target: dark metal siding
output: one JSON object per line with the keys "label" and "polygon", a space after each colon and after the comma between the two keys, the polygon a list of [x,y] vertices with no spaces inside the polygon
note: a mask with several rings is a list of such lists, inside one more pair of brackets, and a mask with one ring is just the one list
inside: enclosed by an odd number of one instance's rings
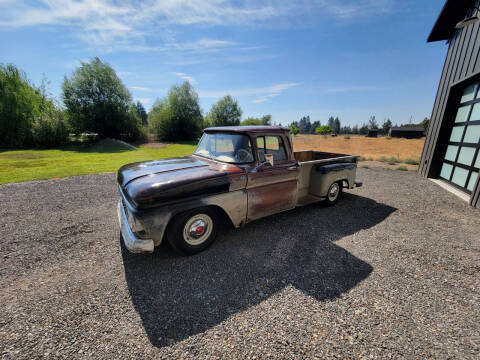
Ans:
{"label": "dark metal siding", "polygon": [[[450,41],[448,50],[438,88],[424,147],[422,154],[419,170],[419,174],[424,177],[438,177],[439,170],[441,159],[444,154],[447,138],[451,128],[454,104],[447,105],[454,92],[452,85],[468,80],[474,76],[477,77],[480,72],[480,21],[461,29],[457,30]],[[480,188],[478,180],[471,197],[471,204],[475,206],[480,206]]]}

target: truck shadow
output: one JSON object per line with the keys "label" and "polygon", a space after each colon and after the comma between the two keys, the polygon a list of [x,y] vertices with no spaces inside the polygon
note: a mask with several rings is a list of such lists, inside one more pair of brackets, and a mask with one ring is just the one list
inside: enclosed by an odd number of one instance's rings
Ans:
{"label": "truck shadow", "polygon": [[185,257],[178,256],[165,246],[153,254],[132,255],[121,246],[126,280],[132,301],[141,318],[150,341],[154,346],[161,347],[180,341],[190,336],[203,332],[225,320],[230,316],[256,305],[281,291],[288,286],[292,286],[319,301],[331,300],[350,290],[367,277],[373,270],[372,266],[354,256],[333,242],[344,237],[379,224],[397,209],[367,198],[347,193],[333,209],[314,204],[253,222],[241,229],[227,229],[221,232],[216,242],[206,251],[195,256]]}

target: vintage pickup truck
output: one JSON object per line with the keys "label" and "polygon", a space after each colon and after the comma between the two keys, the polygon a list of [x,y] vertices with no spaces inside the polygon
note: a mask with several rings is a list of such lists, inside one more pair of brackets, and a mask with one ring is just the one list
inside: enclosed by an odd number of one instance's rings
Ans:
{"label": "vintage pickup truck", "polygon": [[118,212],[122,238],[127,249],[132,252],[152,252],[165,238],[175,250],[183,254],[193,254],[203,250],[214,241],[221,222],[230,220],[234,227],[239,227],[251,221],[300,206],[322,201],[329,205],[334,205],[342,194],[342,189],[362,186],[361,182],[355,180],[358,156],[314,151],[293,151],[289,129],[276,126],[236,126],[232,127],[212,127],[206,129],[195,151],[191,156],[134,163],[123,166],[118,170],[117,179],[121,197],[118,207]]}

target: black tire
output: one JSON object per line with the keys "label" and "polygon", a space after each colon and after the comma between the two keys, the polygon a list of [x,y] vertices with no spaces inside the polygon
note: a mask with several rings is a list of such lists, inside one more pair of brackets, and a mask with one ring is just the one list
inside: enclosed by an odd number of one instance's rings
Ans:
{"label": "black tire", "polygon": [[[324,204],[328,206],[333,206],[337,203],[343,192],[343,183],[342,181],[338,181],[331,184],[327,192],[326,199],[324,200]],[[335,188],[337,189],[336,194],[335,196],[332,196],[331,193]]]}
{"label": "black tire", "polygon": [[[183,255],[190,255],[195,254],[204,250],[212,244],[217,236],[219,224],[219,217],[216,210],[208,207],[198,208],[176,215],[170,223],[167,229],[167,239],[172,248],[177,252]],[[190,226],[194,226],[196,221],[202,221],[205,223],[204,232],[198,239],[192,238],[192,233],[187,231],[187,234],[184,235],[184,230],[193,222]],[[195,241],[201,241],[197,245]],[[208,218],[212,220],[210,224]]]}

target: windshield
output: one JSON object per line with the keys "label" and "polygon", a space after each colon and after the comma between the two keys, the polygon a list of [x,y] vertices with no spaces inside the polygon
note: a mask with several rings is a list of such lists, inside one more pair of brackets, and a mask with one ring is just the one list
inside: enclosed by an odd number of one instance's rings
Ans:
{"label": "windshield", "polygon": [[254,161],[250,140],[248,136],[241,134],[219,133],[204,133],[194,153],[194,154],[229,163],[250,163]]}

